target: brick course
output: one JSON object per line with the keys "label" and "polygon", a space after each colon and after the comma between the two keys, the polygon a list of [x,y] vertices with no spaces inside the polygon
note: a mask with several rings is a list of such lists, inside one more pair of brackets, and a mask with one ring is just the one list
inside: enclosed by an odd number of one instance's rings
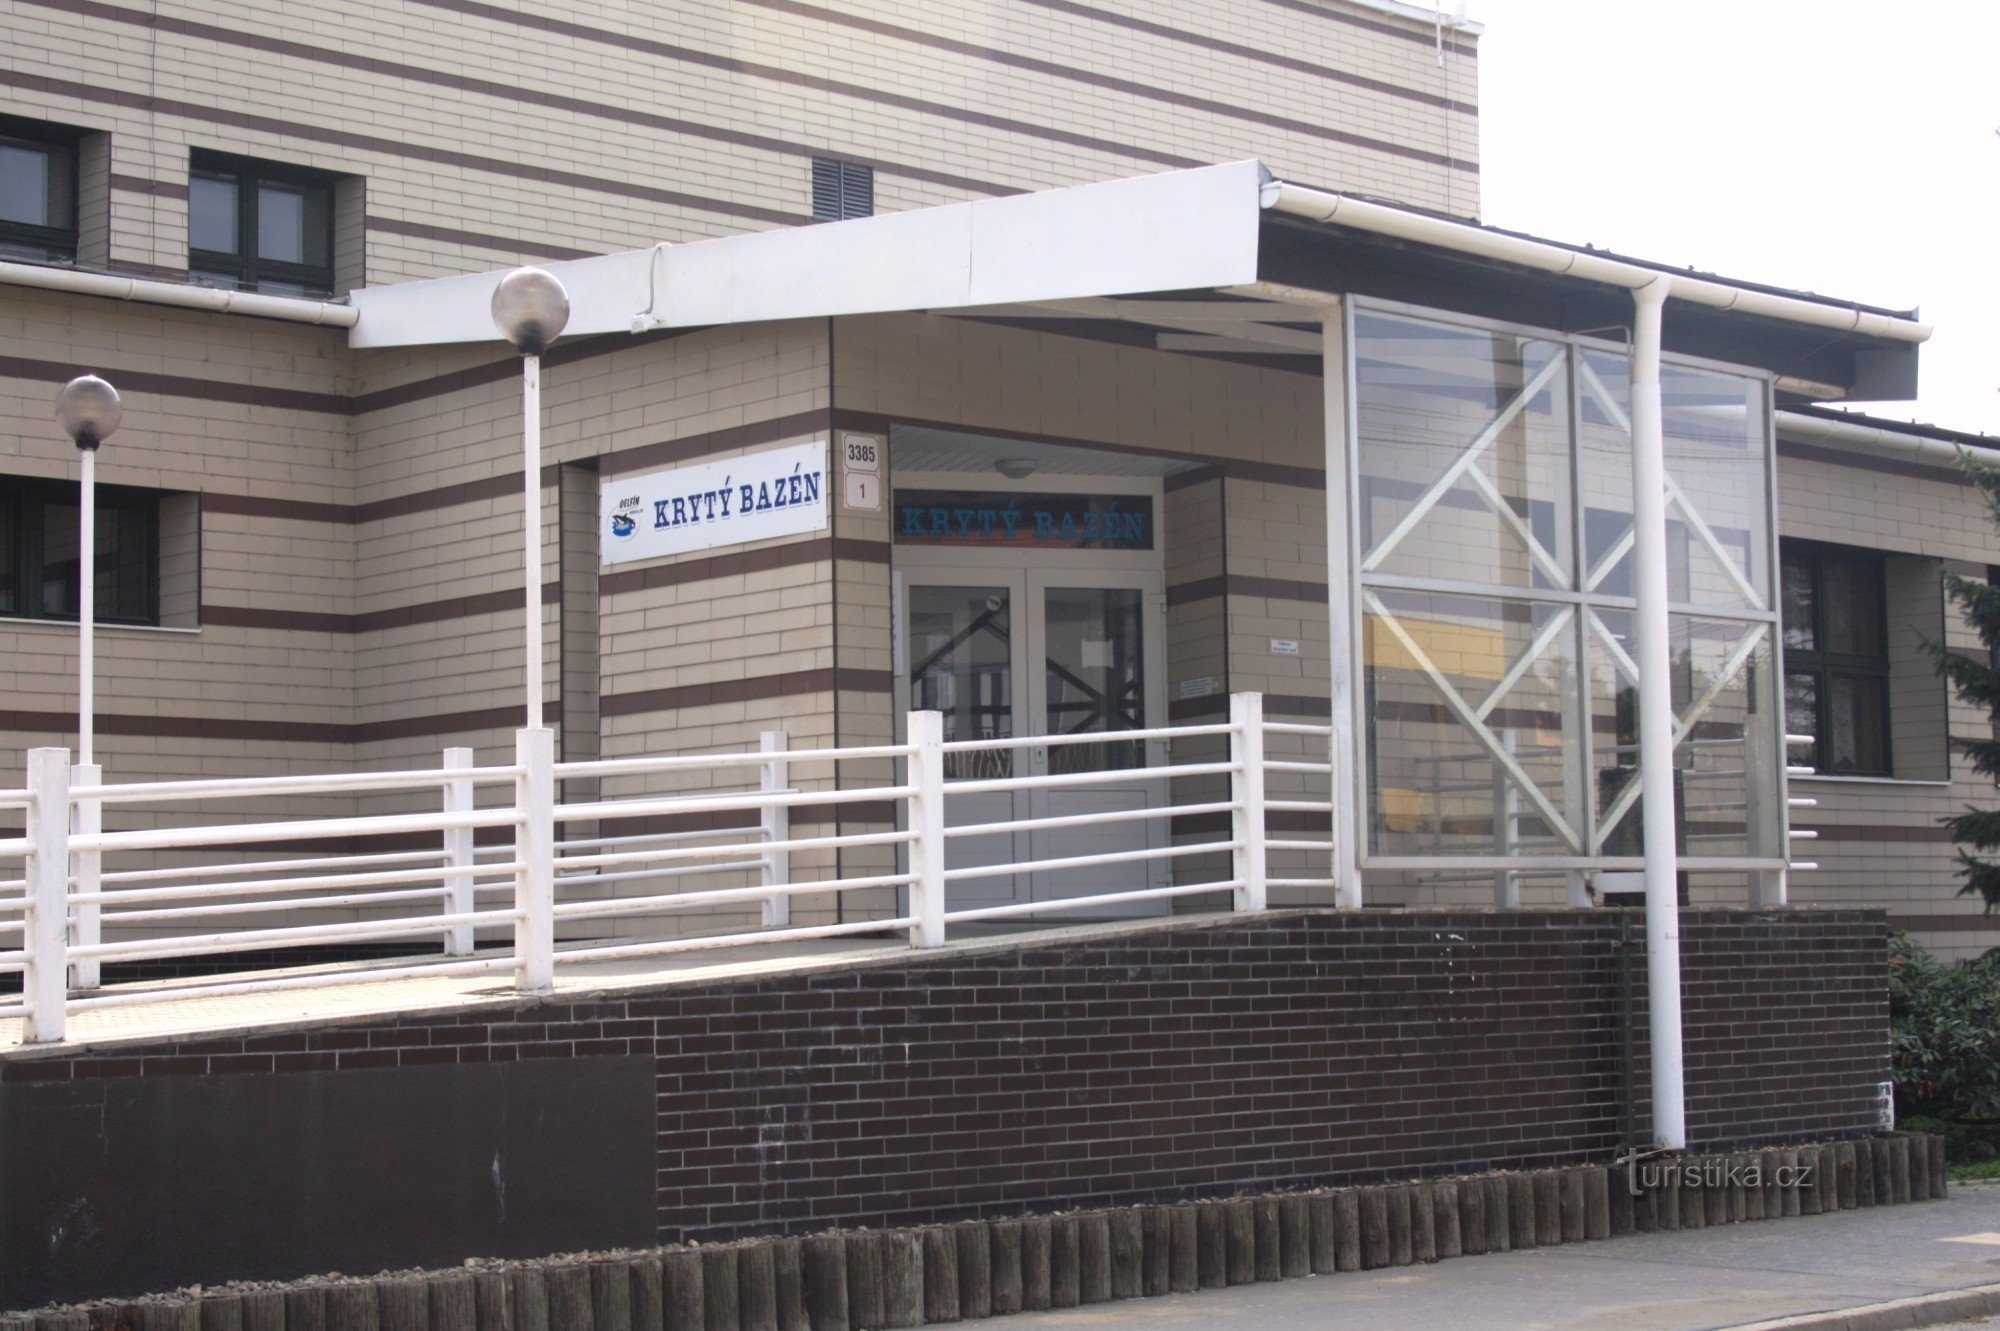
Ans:
{"label": "brick course", "polygon": [[[1064,1206],[1166,1201],[1267,1189],[1604,1162],[1621,1142],[1619,936],[1644,937],[1630,911],[1280,913],[1253,919],[1143,926],[1037,945],[996,945],[763,979],[685,984],[610,998],[137,1047],[0,1064],[6,1080],[206,1075],[641,1054],[657,1061],[659,1232],[662,1242],[853,1225],[912,1224]],[[1887,1075],[1886,924],[1879,910],[1694,911],[1683,916],[1682,939],[1691,1147],[1712,1150],[1860,1135],[1874,1128],[1877,1084]],[[1645,1102],[1644,949],[1635,950],[1636,1101]]]}

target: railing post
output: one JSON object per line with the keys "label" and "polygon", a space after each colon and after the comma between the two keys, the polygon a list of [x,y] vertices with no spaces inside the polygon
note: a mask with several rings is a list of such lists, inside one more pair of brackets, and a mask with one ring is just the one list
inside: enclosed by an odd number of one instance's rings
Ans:
{"label": "railing post", "polygon": [[553,987],[554,918],[554,764],[553,731],[537,727],[516,731],[516,762],[522,771],[516,779],[516,813],[520,820],[516,840],[517,861],[515,910],[519,913],[515,925],[516,989],[525,992],[545,992]]}
{"label": "railing post", "polygon": [[40,748],[29,751],[27,771],[29,795],[25,830],[30,846],[26,866],[26,881],[24,997],[27,1011],[26,1038],[29,1043],[59,1042],[64,1038],[67,994],[70,799],[70,753],[64,748]]}
{"label": "railing post", "polygon": [[1241,692],[1230,695],[1230,755],[1236,769],[1231,776],[1233,812],[1232,827],[1236,848],[1232,853],[1235,911],[1264,911],[1267,903],[1267,868],[1263,710],[1261,693]]}
{"label": "railing post", "polygon": [[[91,849],[70,852],[70,871],[76,897],[68,939],[73,946],[89,947],[101,942],[100,904],[96,899],[101,891],[102,852]],[[73,800],[70,827],[75,835],[93,836],[102,831],[102,805],[97,798]],[[79,990],[99,988],[101,977],[100,961],[94,956],[75,959],[70,964],[70,983]],[[74,765],[70,771],[70,788],[101,786],[103,767],[92,762]]]}
{"label": "railing post", "polygon": [[[471,913],[476,905],[473,871],[475,861],[473,828],[446,828],[443,834],[443,847],[447,872],[444,878],[443,913],[451,915]],[[475,764],[475,751],[467,746],[444,749],[443,766],[445,770],[466,775],[449,777],[443,787],[443,811],[449,814],[471,813],[474,807],[474,783],[471,772]],[[444,954],[448,956],[471,956],[475,949],[474,928],[468,924],[451,927],[445,931]]]}
{"label": "railing post", "polygon": [[[769,755],[760,768],[760,792],[776,792],[786,790],[789,784],[788,763],[785,754],[788,747],[788,734],[781,729],[760,732],[760,751]],[[789,807],[777,805],[764,807],[760,812],[761,837],[768,847],[789,840]],[[761,886],[774,887],[788,884],[790,876],[790,853],[783,850],[766,850],[761,859]],[[778,892],[762,901],[762,923],[768,927],[781,927],[790,924],[790,895]]]}
{"label": "railing post", "polygon": [[916,920],[909,930],[912,947],[941,947],[945,940],[943,713],[936,711],[914,711],[908,714],[907,735],[915,750],[909,760],[909,783],[914,792],[908,801],[910,830],[916,835],[910,844],[909,862],[913,880],[909,888],[910,914]]}

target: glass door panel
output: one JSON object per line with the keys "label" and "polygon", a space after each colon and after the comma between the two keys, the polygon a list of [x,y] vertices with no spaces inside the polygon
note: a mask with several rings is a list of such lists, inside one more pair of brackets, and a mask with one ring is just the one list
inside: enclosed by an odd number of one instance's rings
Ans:
{"label": "glass door panel", "polygon": [[[1007,585],[939,585],[912,582],[908,589],[906,626],[909,658],[908,707],[942,712],[945,742],[1011,738],[1016,734],[1015,691],[1017,639],[1014,618],[1017,588]],[[952,837],[945,842],[948,869],[1012,864],[1026,857],[1027,837],[1011,833]],[[953,826],[1011,822],[1026,816],[1027,796],[1002,791],[963,794],[946,800],[946,817]],[[957,909],[1012,903],[1024,889],[1017,874],[953,880],[947,891],[948,908]],[[1015,749],[948,752],[943,762],[946,782],[1013,777],[1016,773]]]}
{"label": "glass door panel", "polygon": [[[912,586],[910,590],[909,631],[912,645],[911,708],[943,712],[945,742],[1010,738],[1015,734],[1012,665],[1011,593],[1007,587]],[[1013,750],[990,750],[946,754],[945,779],[998,778],[1013,776]]]}
{"label": "glass door panel", "polygon": [[[1053,736],[1144,729],[1145,696],[1143,594],[1136,588],[1049,587],[1044,594],[1043,652],[1045,673],[1044,732]],[[1050,747],[1048,768],[1055,773],[1113,770],[1144,765],[1143,741],[1128,741]]]}

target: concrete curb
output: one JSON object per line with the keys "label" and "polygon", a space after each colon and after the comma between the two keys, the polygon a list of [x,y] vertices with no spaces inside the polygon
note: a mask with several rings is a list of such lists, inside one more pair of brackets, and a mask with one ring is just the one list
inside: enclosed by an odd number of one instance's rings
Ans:
{"label": "concrete curb", "polygon": [[1811,1313],[1735,1326],[1728,1331],[1901,1331],[1905,1328],[1932,1327],[2000,1312],[2000,1283],[1979,1286],[1832,1311]]}

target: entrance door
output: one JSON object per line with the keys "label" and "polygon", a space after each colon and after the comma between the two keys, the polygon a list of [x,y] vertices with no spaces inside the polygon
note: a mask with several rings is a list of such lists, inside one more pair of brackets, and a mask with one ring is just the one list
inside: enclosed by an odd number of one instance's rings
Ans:
{"label": "entrance door", "polygon": [[[906,668],[899,672],[899,703],[944,713],[946,741],[1022,735],[1105,734],[1155,727],[1164,711],[1161,581],[1158,573],[1061,569],[976,570],[960,564],[904,570],[900,630]],[[1102,821],[1103,816],[1165,805],[1169,786],[1164,774],[1114,783],[947,796],[947,816],[954,826],[1050,818],[1086,819],[1073,826],[949,839],[947,861],[952,868],[1105,854],[1165,845],[1167,830],[1160,819]],[[1140,889],[1167,880],[1166,861],[1143,861],[956,880],[950,887],[949,904],[955,909]],[[1110,737],[1102,742],[948,754],[946,782],[1010,776],[1044,776],[1127,769],[1156,764],[1160,745]],[[1104,915],[1149,913],[1158,903],[1133,903],[1091,912]]]}

